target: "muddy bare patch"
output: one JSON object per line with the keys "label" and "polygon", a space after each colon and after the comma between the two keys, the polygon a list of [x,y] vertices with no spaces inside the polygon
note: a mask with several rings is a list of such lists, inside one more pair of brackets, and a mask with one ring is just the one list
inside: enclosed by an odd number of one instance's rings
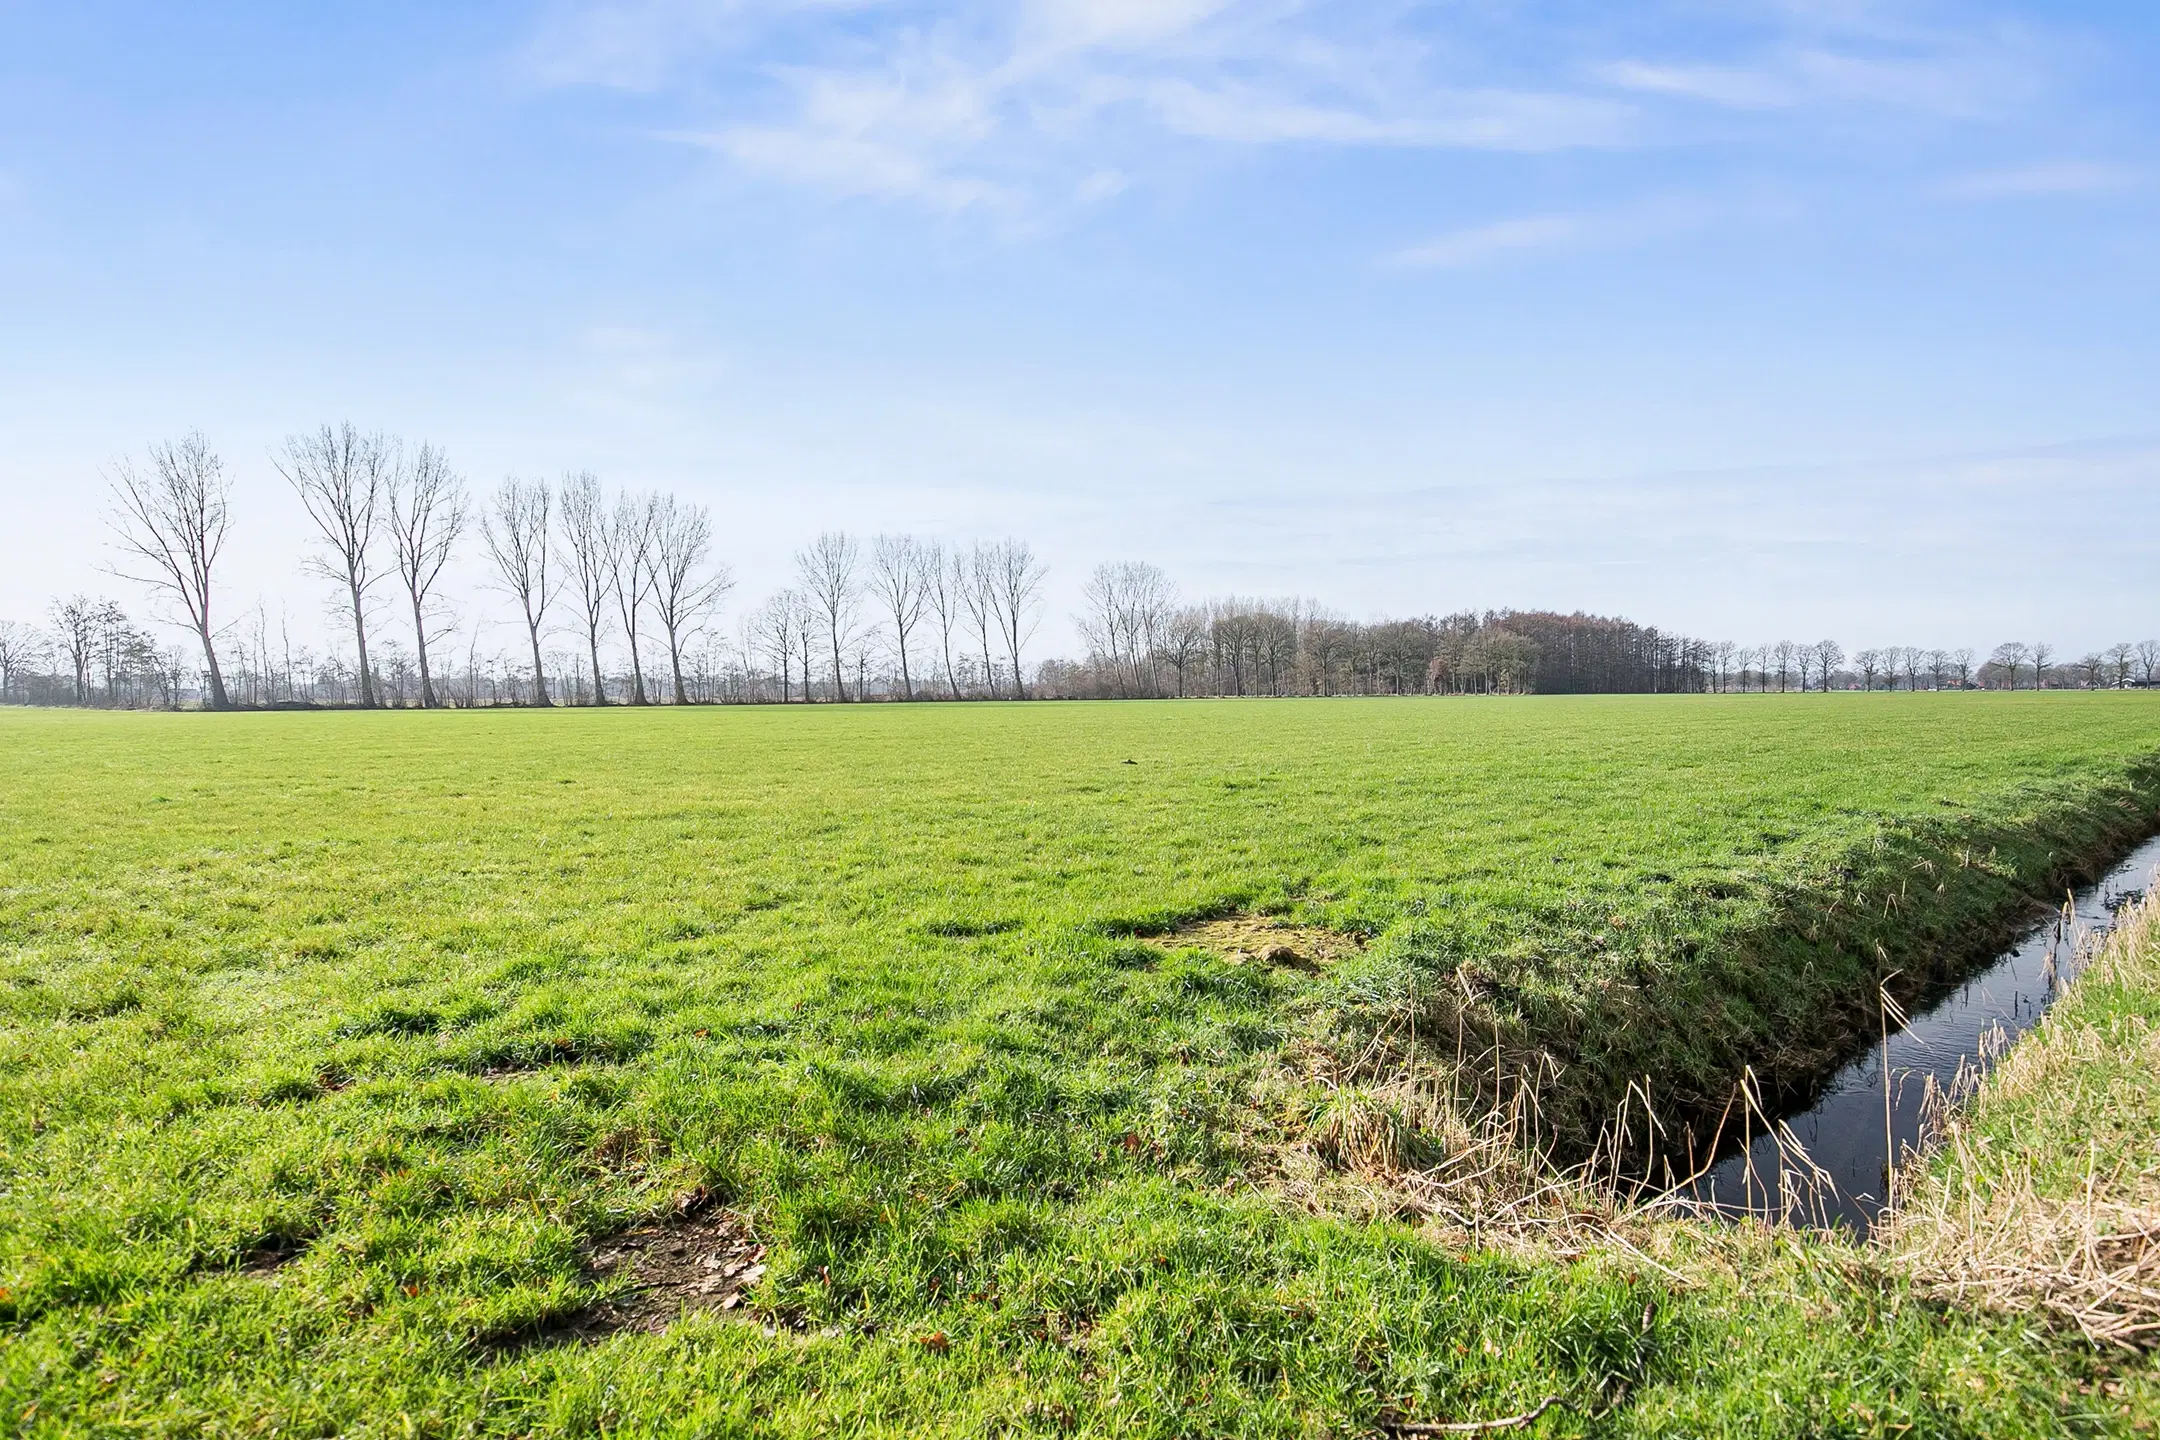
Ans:
{"label": "muddy bare patch", "polygon": [[278,1284],[278,1272],[305,1253],[311,1241],[310,1236],[274,1234],[262,1238],[240,1255],[237,1268],[240,1274],[263,1280],[272,1285]]}
{"label": "muddy bare patch", "polygon": [[490,1338],[486,1347],[500,1352],[554,1345],[596,1342],[620,1331],[661,1334],[689,1313],[741,1311],[766,1269],[766,1252],[739,1214],[708,1206],[700,1191],[678,1200],[676,1217],[595,1241],[588,1250],[588,1272],[610,1290],[606,1298],[529,1330]]}
{"label": "muddy bare patch", "polygon": [[1152,939],[1151,943],[1171,948],[1195,947],[1207,950],[1233,963],[1263,963],[1313,971],[1361,952],[1364,944],[1354,936],[1318,927],[1297,925],[1273,916],[1235,914],[1186,924]]}

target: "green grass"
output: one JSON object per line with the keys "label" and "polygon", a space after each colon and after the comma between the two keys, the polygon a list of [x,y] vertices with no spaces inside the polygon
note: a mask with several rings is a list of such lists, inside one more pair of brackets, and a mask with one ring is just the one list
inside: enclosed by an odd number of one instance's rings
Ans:
{"label": "green grass", "polygon": [[[1841,1247],[1683,1232],[1669,1242],[1686,1287],[1616,1251],[1561,1261],[1467,1249],[1409,1225],[1297,1213],[1265,1189],[1252,1097],[1298,1045],[1347,1045],[1449,992],[1562,1069],[1546,1103],[1556,1129],[1579,1140],[1631,1077],[1650,1072],[1675,1105],[1716,1095],[1741,1060],[1803,1074],[1890,969],[1940,974],[1986,947],[2025,905],[2154,825],[2160,797],[2160,700],[2144,695],[1924,695],[218,716],[0,714],[0,1414],[30,1433],[1242,1433],[1355,1433],[1392,1405],[1446,1418],[1503,1414],[1561,1392],[1592,1412],[1551,1411],[1538,1433],[2057,1434],[2081,1351],[2018,1322],[1944,1311]],[[749,1319],[709,1316],[591,1346],[500,1347],[591,1298],[578,1250],[699,1183],[751,1218],[773,1254]],[[1317,977],[1145,944],[1172,921],[1241,908],[1277,910],[1372,938],[1366,954]],[[302,1251],[270,1281],[240,1262],[272,1239]]]}

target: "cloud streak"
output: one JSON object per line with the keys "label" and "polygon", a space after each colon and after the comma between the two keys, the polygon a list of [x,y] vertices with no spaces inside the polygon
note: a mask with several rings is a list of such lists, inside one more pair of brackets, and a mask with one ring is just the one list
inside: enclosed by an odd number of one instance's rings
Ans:
{"label": "cloud streak", "polygon": [[2142,176],[2130,167],[2110,162],[2079,160],[2064,160],[1979,172],[1955,178],[1942,187],[1943,194],[1956,199],[1991,199],[2087,195],[2116,192],[2132,188],[2140,183]]}
{"label": "cloud streak", "polygon": [[1536,152],[1627,143],[1634,115],[1629,101],[1552,86],[1467,83],[1434,70],[1421,42],[1394,21],[1355,26],[1282,0],[1035,0],[938,12],[853,0],[640,0],[559,12],[527,50],[526,71],[541,86],[591,86],[638,94],[680,92],[711,121],[666,129],[758,175],[835,195],[908,199],[937,210],[1018,209],[1041,194],[1107,196],[1089,177],[1113,171],[1130,179],[1161,146],[1409,148]]}
{"label": "cloud streak", "polygon": [[[1102,203],[1119,188],[1088,183],[1106,172],[1140,184],[1176,150],[1298,148],[1543,153],[1700,141],[1687,115],[1708,107],[1794,126],[1808,117],[1896,111],[1961,120],[1998,115],[2035,86],[2031,37],[1979,24],[1921,26],[1902,18],[1907,7],[1861,1],[1758,6],[1687,54],[1629,41],[1659,31],[1652,17],[1619,21],[1599,41],[1608,54],[1572,54],[1583,41],[1510,12],[1314,6],[1294,0],[604,0],[557,9],[526,49],[526,72],[542,87],[598,87],[665,100],[678,113],[663,133],[696,143],[746,174],[828,195],[910,202],[931,210],[1020,216],[1047,207]],[[1461,238],[1474,249],[1520,248],[1537,229]]]}
{"label": "cloud streak", "polygon": [[1411,268],[1463,268],[1510,253],[1554,248],[1579,243],[1586,231],[1583,217],[1568,215],[1548,215],[1505,220],[1463,229],[1397,252],[1391,259],[1395,265]]}

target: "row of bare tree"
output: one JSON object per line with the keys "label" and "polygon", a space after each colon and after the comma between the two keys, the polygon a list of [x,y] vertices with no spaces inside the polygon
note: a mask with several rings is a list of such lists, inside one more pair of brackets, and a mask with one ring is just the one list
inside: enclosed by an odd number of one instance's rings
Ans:
{"label": "row of bare tree", "polygon": [[[684,648],[733,583],[726,567],[712,563],[712,522],[705,508],[659,492],[607,494],[591,472],[577,472],[554,482],[505,477],[479,508],[480,533],[494,583],[516,601],[531,653],[531,700],[539,706],[552,704],[543,639],[558,603],[568,599],[594,665],[594,701],[607,703],[600,649],[603,635],[619,621],[630,649],[630,703],[648,704],[640,624],[656,623],[664,642],[675,700],[685,703]],[[354,634],[361,705],[378,703],[367,645],[368,592],[377,581],[395,574],[410,615],[422,706],[439,704],[429,653],[439,582],[472,515],[464,484],[436,448],[423,444],[408,453],[395,438],[359,432],[346,424],[291,438],[276,462],[317,528],[323,546],[312,563],[318,573],[340,585]],[[376,537],[387,541],[387,569]]]}
{"label": "row of bare tree", "polygon": [[[521,679],[530,704],[551,705],[550,642],[567,631],[578,638],[580,672],[568,698],[610,704],[607,651],[621,639],[620,698],[640,706],[659,698],[648,686],[648,649],[656,640],[664,650],[670,699],[690,703],[688,661],[733,583],[728,568],[714,561],[710,513],[667,493],[608,493],[589,471],[553,481],[506,478],[476,507],[441,450],[347,424],[292,435],[271,459],[299,501],[315,532],[306,568],[335,587],[335,608],[351,637],[352,661],[329,685],[366,708],[384,702],[380,593],[393,587],[409,624],[410,650],[395,649],[398,669],[410,660],[419,705],[442,704],[435,653],[449,623],[441,582],[476,520],[490,583],[514,600],[531,660]],[[846,532],[827,532],[795,556],[799,583],[773,597],[744,622],[744,655],[755,647],[776,662],[781,699],[813,697],[813,658],[826,658],[826,694],[843,701],[867,688],[871,653],[896,660],[902,697],[913,699],[926,637],[937,639],[930,664],[944,693],[1028,693],[1024,648],[1040,621],[1044,568],[1024,542],[1008,540],[955,550],[909,536],[879,536],[866,547]],[[221,458],[199,431],[115,463],[107,518],[122,560],[113,569],[167,602],[200,651],[202,702],[219,710],[234,703],[219,642],[233,640],[231,622],[217,609],[217,582],[232,519],[232,490]],[[32,632],[11,626],[8,655],[28,655]],[[466,704],[480,695],[476,651],[468,652]],[[271,666],[259,656],[249,700],[281,687],[261,683]],[[296,693],[288,643],[284,692]],[[745,675],[731,689],[755,694],[754,676]],[[319,666],[309,692],[324,688]]]}
{"label": "row of bare tree", "polygon": [[2042,641],[2029,644],[2013,642],[1998,646],[1978,672],[1979,682],[1994,688],[2023,688],[2028,677],[2033,688],[2085,688],[2124,687],[2134,682],[2145,685],[2160,684],[2160,641],[2148,640],[2134,643],[2124,642],[2058,664],[2054,649]]}
{"label": "row of bare tree", "polygon": [[2160,641],[2123,642],[2060,664],[2054,647],[2044,642],[2012,642],[1997,646],[1986,660],[1977,662],[1974,650],[1898,646],[1863,649],[1847,657],[1834,641],[1806,645],[1784,641],[1753,647],[1713,646],[1712,668],[1719,681],[1715,688],[1908,690],[2054,688],[2119,688],[2160,683]]}
{"label": "row of bare tree", "polygon": [[[511,693],[531,704],[819,698],[1031,697],[1024,651],[1041,620],[1045,569],[1027,544],[1011,539],[956,548],[910,535],[823,534],[795,555],[796,581],[740,618],[731,648],[712,625],[733,578],[714,558],[712,520],[704,508],[658,492],[608,492],[589,471],[552,481],[506,478],[476,506],[441,450],[340,424],[290,436],[271,457],[315,529],[308,569],[331,583],[354,650],[349,665],[333,656],[274,664],[260,607],[251,634],[213,611],[232,502],[221,459],[199,432],[115,464],[109,518],[123,575],[152,589],[200,647],[200,696],[213,709],[235,704],[220,638],[243,657],[243,704],[334,698],[350,703],[485,704]],[[1711,643],[1608,617],[1506,611],[1353,623],[1312,602],[1223,599],[1188,605],[1159,567],[1132,561],[1098,566],[1085,584],[1077,627],[1089,650],[1084,662],[1047,661],[1035,672],[1035,693],[1067,697],[1450,692],[1618,692],[1996,687],[2154,683],[2160,644],[2121,644],[2061,667],[2047,644],[2004,644],[1976,668],[1972,651],[1889,647],[1846,655],[1837,642]],[[56,601],[51,635],[0,625],[0,697],[20,697],[34,654],[66,663],[39,695],[90,704],[102,669],[104,701],[185,691],[185,668],[107,602]],[[450,624],[442,581],[476,521],[489,583],[514,600],[528,664],[466,651],[461,682],[446,696],[435,654]],[[375,629],[380,589],[393,588],[410,637],[409,648]],[[666,690],[648,686],[647,653],[657,645],[667,661]]]}
{"label": "row of bare tree", "polygon": [[0,620],[0,703],[23,702],[124,707],[173,705],[188,686],[190,668],[179,650],[162,645],[112,601],[79,595],[54,600],[48,609],[49,631]]}
{"label": "row of bare tree", "polygon": [[[506,477],[477,509],[479,529],[493,581],[516,600],[531,652],[531,699],[551,704],[543,639],[558,601],[571,599],[598,678],[602,634],[619,621],[628,642],[632,703],[648,702],[639,627],[650,621],[664,639],[675,699],[684,701],[683,650],[732,583],[725,567],[711,564],[712,526],[705,508],[659,493],[606,495],[589,471],[551,482]],[[476,513],[464,483],[438,448],[359,429],[348,423],[293,435],[273,454],[273,463],[299,500],[317,535],[308,568],[333,584],[354,644],[359,704],[378,705],[377,667],[369,654],[377,588],[393,580],[409,619],[421,706],[439,704],[431,648],[442,628],[441,582]],[[145,465],[122,459],[111,476],[109,522],[123,560],[116,570],[173,603],[202,650],[205,703],[220,710],[232,704],[219,654],[215,580],[231,521],[231,489],[220,458],[198,431],[149,450]],[[605,704],[605,681],[597,681],[592,696]]]}
{"label": "row of bare tree", "polygon": [[[960,700],[968,691],[961,678],[970,642],[981,659],[980,676],[990,695],[998,695],[1008,675],[1014,698],[1029,699],[1023,650],[1040,622],[1046,570],[1027,543],[1011,539],[956,548],[909,535],[878,535],[866,548],[847,532],[826,532],[795,556],[799,584],[773,595],[744,621],[741,640],[747,669],[754,653],[769,661],[784,702],[792,697],[799,677],[802,700],[812,699],[813,649],[829,660],[829,695],[841,701],[849,700],[848,670],[856,670],[855,699],[868,695],[870,657],[874,652],[889,660],[897,676],[898,699],[913,700],[923,693],[943,693]],[[918,688],[918,668],[930,661],[930,687]]]}

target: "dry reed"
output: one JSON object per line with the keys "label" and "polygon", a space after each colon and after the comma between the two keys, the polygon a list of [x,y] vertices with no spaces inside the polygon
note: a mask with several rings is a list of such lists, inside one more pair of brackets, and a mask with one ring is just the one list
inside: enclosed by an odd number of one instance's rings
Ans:
{"label": "dry reed", "polygon": [[[1946,1301],[2049,1317],[2073,1326],[2095,1344],[2136,1349],[2160,1345],[2160,1146],[2137,1115],[2152,1106],[2151,1077],[2160,1074],[2160,1033],[2136,1014],[2096,1019],[2075,1003],[2059,1007],[2014,1047],[1972,1101],[1946,1106],[1935,1124],[1941,1155],[1905,1167],[1881,1240],[1887,1251],[1932,1296]],[[2076,983],[2079,990],[2118,987],[2148,996],[2160,991],[2160,894],[2122,918]],[[2000,1128],[1988,1122],[2007,1109],[2032,1112],[2019,1143],[2004,1144]],[[2109,1086],[2110,1070],[2130,1080]],[[2114,1106],[2131,1112],[2124,1127]]]}

